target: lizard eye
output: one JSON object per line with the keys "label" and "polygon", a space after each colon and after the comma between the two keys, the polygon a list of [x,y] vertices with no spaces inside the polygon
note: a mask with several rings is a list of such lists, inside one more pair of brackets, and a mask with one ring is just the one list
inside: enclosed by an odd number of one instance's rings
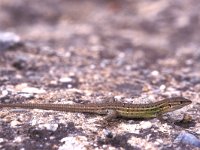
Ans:
{"label": "lizard eye", "polygon": [[168,105],[171,109],[172,105],[171,104]]}

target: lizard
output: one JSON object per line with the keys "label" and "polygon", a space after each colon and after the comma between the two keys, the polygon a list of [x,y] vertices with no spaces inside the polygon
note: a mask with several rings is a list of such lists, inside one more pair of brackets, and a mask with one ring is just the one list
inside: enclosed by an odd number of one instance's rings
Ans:
{"label": "lizard", "polygon": [[32,109],[52,110],[59,111],[71,112],[84,113],[91,113],[103,115],[106,115],[106,119],[109,120],[118,117],[126,118],[131,119],[146,119],[155,118],[162,119],[162,115],[168,112],[171,112],[179,109],[192,103],[192,101],[183,97],[170,97],[172,98],[167,98],[160,101],[146,104],[134,104],[130,103],[114,102],[109,102],[82,104],[49,104],[27,103],[22,103],[4,104],[0,104],[0,108],[8,107],[12,108],[19,107],[17,108]]}

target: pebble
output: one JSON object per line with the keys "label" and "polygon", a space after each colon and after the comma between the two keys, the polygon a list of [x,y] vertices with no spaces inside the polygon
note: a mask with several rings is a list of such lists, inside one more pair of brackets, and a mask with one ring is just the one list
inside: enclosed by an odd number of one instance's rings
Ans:
{"label": "pebble", "polygon": [[175,95],[177,96],[181,95],[181,92],[178,90],[174,88],[170,87],[166,88],[164,93],[162,94],[168,97],[172,97],[170,96]]}
{"label": "pebble", "polygon": [[9,99],[5,99],[4,102],[7,103],[11,102],[11,100]]}
{"label": "pebble", "polygon": [[22,92],[27,93],[31,93],[34,94],[32,93],[37,94],[41,94],[47,92],[43,89],[39,89],[34,87],[27,87],[25,88],[24,88],[20,91]]}
{"label": "pebble", "polygon": [[40,124],[38,127],[41,129],[46,129],[52,131],[56,131],[58,128],[58,124]]}
{"label": "pebble", "polygon": [[61,77],[59,80],[60,83],[64,86],[70,89],[71,88],[77,87],[78,85],[78,78],[74,77],[76,76],[71,77],[65,76],[67,77]]}
{"label": "pebble", "polygon": [[158,72],[160,71],[155,70],[151,72],[151,76],[157,77],[160,73]]}
{"label": "pebble", "polygon": [[143,138],[140,138],[133,136],[131,137],[127,140],[127,144],[129,144],[136,149],[140,149],[151,150],[157,149],[153,146],[153,143],[149,142],[147,142],[147,140]]}
{"label": "pebble", "polygon": [[23,70],[23,69],[27,68],[28,64],[27,65],[28,59],[28,58],[24,56],[16,56],[16,57],[13,63],[12,62],[12,66],[19,70]]}
{"label": "pebble", "polygon": [[171,130],[169,125],[166,123],[164,123],[160,125],[158,130],[156,131],[159,131],[163,133],[169,133],[170,129]]}
{"label": "pebble", "polygon": [[13,141],[14,142],[21,143],[22,142],[22,138],[19,136],[17,137],[15,137]]}
{"label": "pebble", "polygon": [[34,97],[33,93],[18,93],[19,95],[25,98],[29,99],[30,98],[34,98]]}
{"label": "pebble", "polygon": [[73,149],[80,150],[84,150],[89,149],[85,146],[89,145],[89,142],[88,142],[86,137],[84,136],[69,137],[71,136],[67,137],[66,137],[60,140],[61,143],[65,143],[59,147],[58,150],[66,150],[70,149],[68,150]]}
{"label": "pebble", "polygon": [[113,133],[109,130],[104,129],[103,132],[106,138],[107,137],[108,138],[112,138],[113,137]]}
{"label": "pebble", "polygon": [[14,33],[10,32],[0,32],[0,51],[3,50],[7,49],[21,42],[19,41],[21,40],[19,36]]}
{"label": "pebble", "polygon": [[18,90],[18,93],[23,93],[25,94],[21,94],[26,97],[26,96],[30,97],[33,95],[24,95],[28,93],[29,94],[42,94],[47,92],[43,89],[41,89],[33,87],[28,86],[28,84],[26,83],[21,83],[23,84],[18,84],[15,88],[17,92]]}
{"label": "pebble", "polygon": [[121,95],[118,95],[114,96],[114,100],[115,98],[118,102],[119,101],[124,97]]}
{"label": "pebble", "polygon": [[18,121],[16,120],[12,120],[14,121],[11,121],[10,126],[13,128],[15,128],[19,126],[20,125],[22,124]]}
{"label": "pebble", "polygon": [[141,121],[140,124],[141,129],[148,129],[152,127],[152,123],[149,121]]}
{"label": "pebble", "polygon": [[2,90],[1,93],[0,97],[6,97],[9,93],[10,92],[6,90]]}
{"label": "pebble", "polygon": [[144,84],[142,88],[143,93],[144,92],[147,92],[151,90],[152,88],[150,85],[146,84]]}
{"label": "pebble", "polygon": [[2,138],[0,138],[0,143],[4,142],[4,139]]}
{"label": "pebble", "polygon": [[158,139],[153,143],[156,145],[158,145],[163,144],[163,140],[162,139]]}
{"label": "pebble", "polygon": [[[199,127],[196,132],[196,133],[200,135],[200,129]],[[198,128],[198,124],[196,125]],[[199,126],[200,128],[200,124]]]}
{"label": "pebble", "polygon": [[36,119],[38,118],[33,117],[35,118],[31,119],[30,124],[33,126],[37,125],[38,120]]}
{"label": "pebble", "polygon": [[184,132],[182,132],[178,135],[174,141],[174,143],[183,143],[195,146],[200,148],[200,139],[193,135],[193,134],[183,131]]}
{"label": "pebble", "polygon": [[159,88],[161,92],[162,91],[163,92],[166,88],[166,86],[162,84]]}
{"label": "pebble", "polygon": [[138,134],[140,133],[139,126],[138,124],[127,124],[123,123],[119,125],[121,126],[118,128],[121,128],[121,130],[131,133]]}
{"label": "pebble", "polygon": [[68,83],[73,82],[73,78],[67,77],[63,77],[59,79],[59,82],[66,83]]}

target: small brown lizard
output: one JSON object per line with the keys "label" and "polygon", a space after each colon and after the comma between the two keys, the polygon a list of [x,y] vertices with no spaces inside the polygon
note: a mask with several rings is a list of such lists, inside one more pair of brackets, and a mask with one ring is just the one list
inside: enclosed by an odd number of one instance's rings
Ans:
{"label": "small brown lizard", "polygon": [[83,104],[75,104],[71,105],[67,104],[36,104],[28,103],[4,104],[0,104],[0,108],[9,107],[13,108],[16,107],[28,109],[38,109],[49,110],[62,111],[71,112],[90,113],[94,113],[98,114],[107,115],[107,119],[116,118],[116,117],[133,118],[143,118],[145,119],[158,117],[159,118],[165,113],[173,111],[181,108],[192,103],[192,101],[188,99],[181,97],[174,97],[165,99],[162,100],[154,103],[144,104],[135,104],[116,102],[97,103]]}

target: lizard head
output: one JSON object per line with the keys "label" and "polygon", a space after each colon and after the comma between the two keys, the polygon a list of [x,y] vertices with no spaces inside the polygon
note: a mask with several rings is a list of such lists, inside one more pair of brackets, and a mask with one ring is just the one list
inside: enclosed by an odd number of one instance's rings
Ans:
{"label": "lizard head", "polygon": [[173,97],[171,98],[165,99],[166,102],[165,105],[164,109],[166,109],[163,111],[168,112],[173,111],[179,109],[192,103],[192,101],[183,97]]}

